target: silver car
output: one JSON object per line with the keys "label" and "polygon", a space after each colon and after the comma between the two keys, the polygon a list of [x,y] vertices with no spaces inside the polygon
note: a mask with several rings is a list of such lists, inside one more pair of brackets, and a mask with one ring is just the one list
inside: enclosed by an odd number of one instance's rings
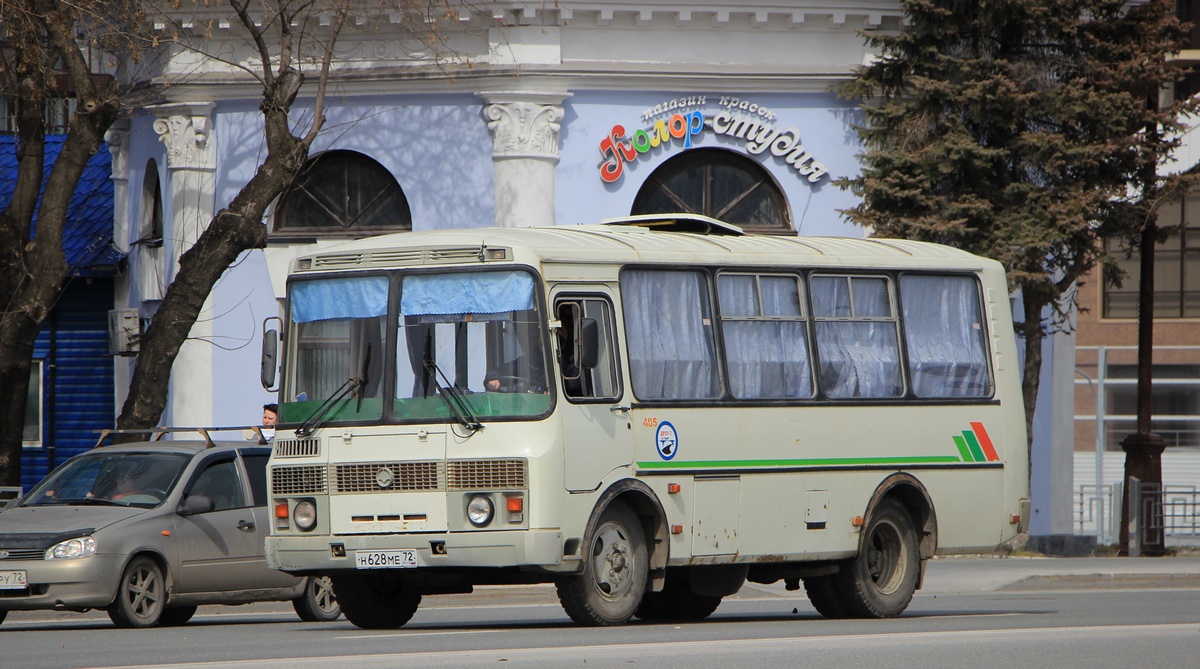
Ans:
{"label": "silver car", "polygon": [[341,613],[327,578],[298,577],[267,568],[263,543],[273,521],[266,499],[266,466],[270,448],[240,443],[157,441],[99,447],[65,462],[12,507],[0,513],[0,622],[13,610],[83,611],[103,608],[117,626],[132,628],[185,624],[200,605],[290,600],[303,621],[334,621]]}

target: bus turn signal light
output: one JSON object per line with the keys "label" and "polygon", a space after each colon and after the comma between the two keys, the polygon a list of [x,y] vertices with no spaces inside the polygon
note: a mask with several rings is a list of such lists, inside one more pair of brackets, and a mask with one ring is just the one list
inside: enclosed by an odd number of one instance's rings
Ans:
{"label": "bus turn signal light", "polygon": [[856,516],[851,519],[851,524],[855,527],[862,527],[865,522],[863,516]]}
{"label": "bus turn signal light", "polygon": [[675,494],[680,492],[681,488],[680,484],[674,483],[669,483],[667,487],[668,494]]}
{"label": "bus turn signal light", "polygon": [[506,508],[509,515],[508,519],[510,523],[519,523],[523,522],[523,495],[515,495],[506,497]]}

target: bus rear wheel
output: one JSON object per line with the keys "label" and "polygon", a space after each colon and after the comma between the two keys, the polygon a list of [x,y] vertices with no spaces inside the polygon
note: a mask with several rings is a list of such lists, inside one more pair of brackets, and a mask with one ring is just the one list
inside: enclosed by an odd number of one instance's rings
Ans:
{"label": "bus rear wheel", "polygon": [[331,576],[334,593],[342,614],[354,625],[363,629],[396,629],[408,622],[416,611],[422,598],[420,593],[397,577],[389,574],[355,575]]}
{"label": "bus rear wheel", "polygon": [[586,626],[612,626],[624,624],[635,614],[642,600],[648,577],[648,553],[644,536],[636,516],[625,505],[613,504],[604,511],[587,546],[582,573],[559,578],[556,585],[559,600],[564,610],[575,623]]}
{"label": "bus rear wheel", "polygon": [[836,619],[846,618],[847,614],[841,600],[837,584],[832,575],[811,576],[803,579],[805,591],[813,607],[825,618]]}
{"label": "bus rear wheel", "polygon": [[848,563],[834,576],[837,587],[838,599],[847,616],[859,618],[887,618],[897,616],[907,608],[915,591],[919,575],[920,559],[917,538],[912,519],[903,506],[889,498],[877,506],[864,529],[864,540],[859,555]]}
{"label": "bus rear wheel", "polygon": [[712,614],[718,607],[723,599],[719,596],[701,595],[694,592],[691,587],[691,580],[685,568],[668,568],[663,588],[661,592],[646,592],[635,616],[646,621],[672,621],[691,622],[703,620]]}

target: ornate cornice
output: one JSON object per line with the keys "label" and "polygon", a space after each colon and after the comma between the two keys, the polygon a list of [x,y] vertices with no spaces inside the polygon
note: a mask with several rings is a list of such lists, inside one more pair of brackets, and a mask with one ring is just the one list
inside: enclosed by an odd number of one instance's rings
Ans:
{"label": "ornate cornice", "polygon": [[510,92],[482,92],[477,94],[488,103],[483,110],[493,137],[493,158],[531,158],[557,161],[559,156],[559,142],[560,122],[565,114],[561,102],[568,97],[570,93]]}
{"label": "ornate cornice", "polygon": [[215,154],[210,117],[215,104],[211,103],[195,103],[193,104],[171,104],[151,106],[146,109],[158,117],[153,124],[153,128],[167,149],[168,170],[215,170]]}

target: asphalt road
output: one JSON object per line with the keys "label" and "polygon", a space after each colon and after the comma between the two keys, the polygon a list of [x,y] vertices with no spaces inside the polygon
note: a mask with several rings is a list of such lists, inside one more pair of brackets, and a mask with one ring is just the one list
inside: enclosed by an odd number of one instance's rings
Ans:
{"label": "asphalt road", "polygon": [[204,608],[184,627],[143,630],[116,630],[104,614],[13,613],[0,628],[0,666],[24,669],[102,667],[238,667],[298,669],[336,667],[653,667],[657,669],[727,667],[968,667],[984,669],[1028,665],[1062,669],[1119,666],[1200,667],[1200,559],[940,560],[931,564],[926,583],[902,618],[881,621],[823,620],[800,593],[789,593],[781,585],[749,585],[725,601],[709,621],[689,624],[639,624],[603,629],[574,627],[558,605],[552,587],[482,588],[472,595],[429,597],[409,625],[394,631],[362,631],[343,620],[322,624],[301,623],[286,604]]}

